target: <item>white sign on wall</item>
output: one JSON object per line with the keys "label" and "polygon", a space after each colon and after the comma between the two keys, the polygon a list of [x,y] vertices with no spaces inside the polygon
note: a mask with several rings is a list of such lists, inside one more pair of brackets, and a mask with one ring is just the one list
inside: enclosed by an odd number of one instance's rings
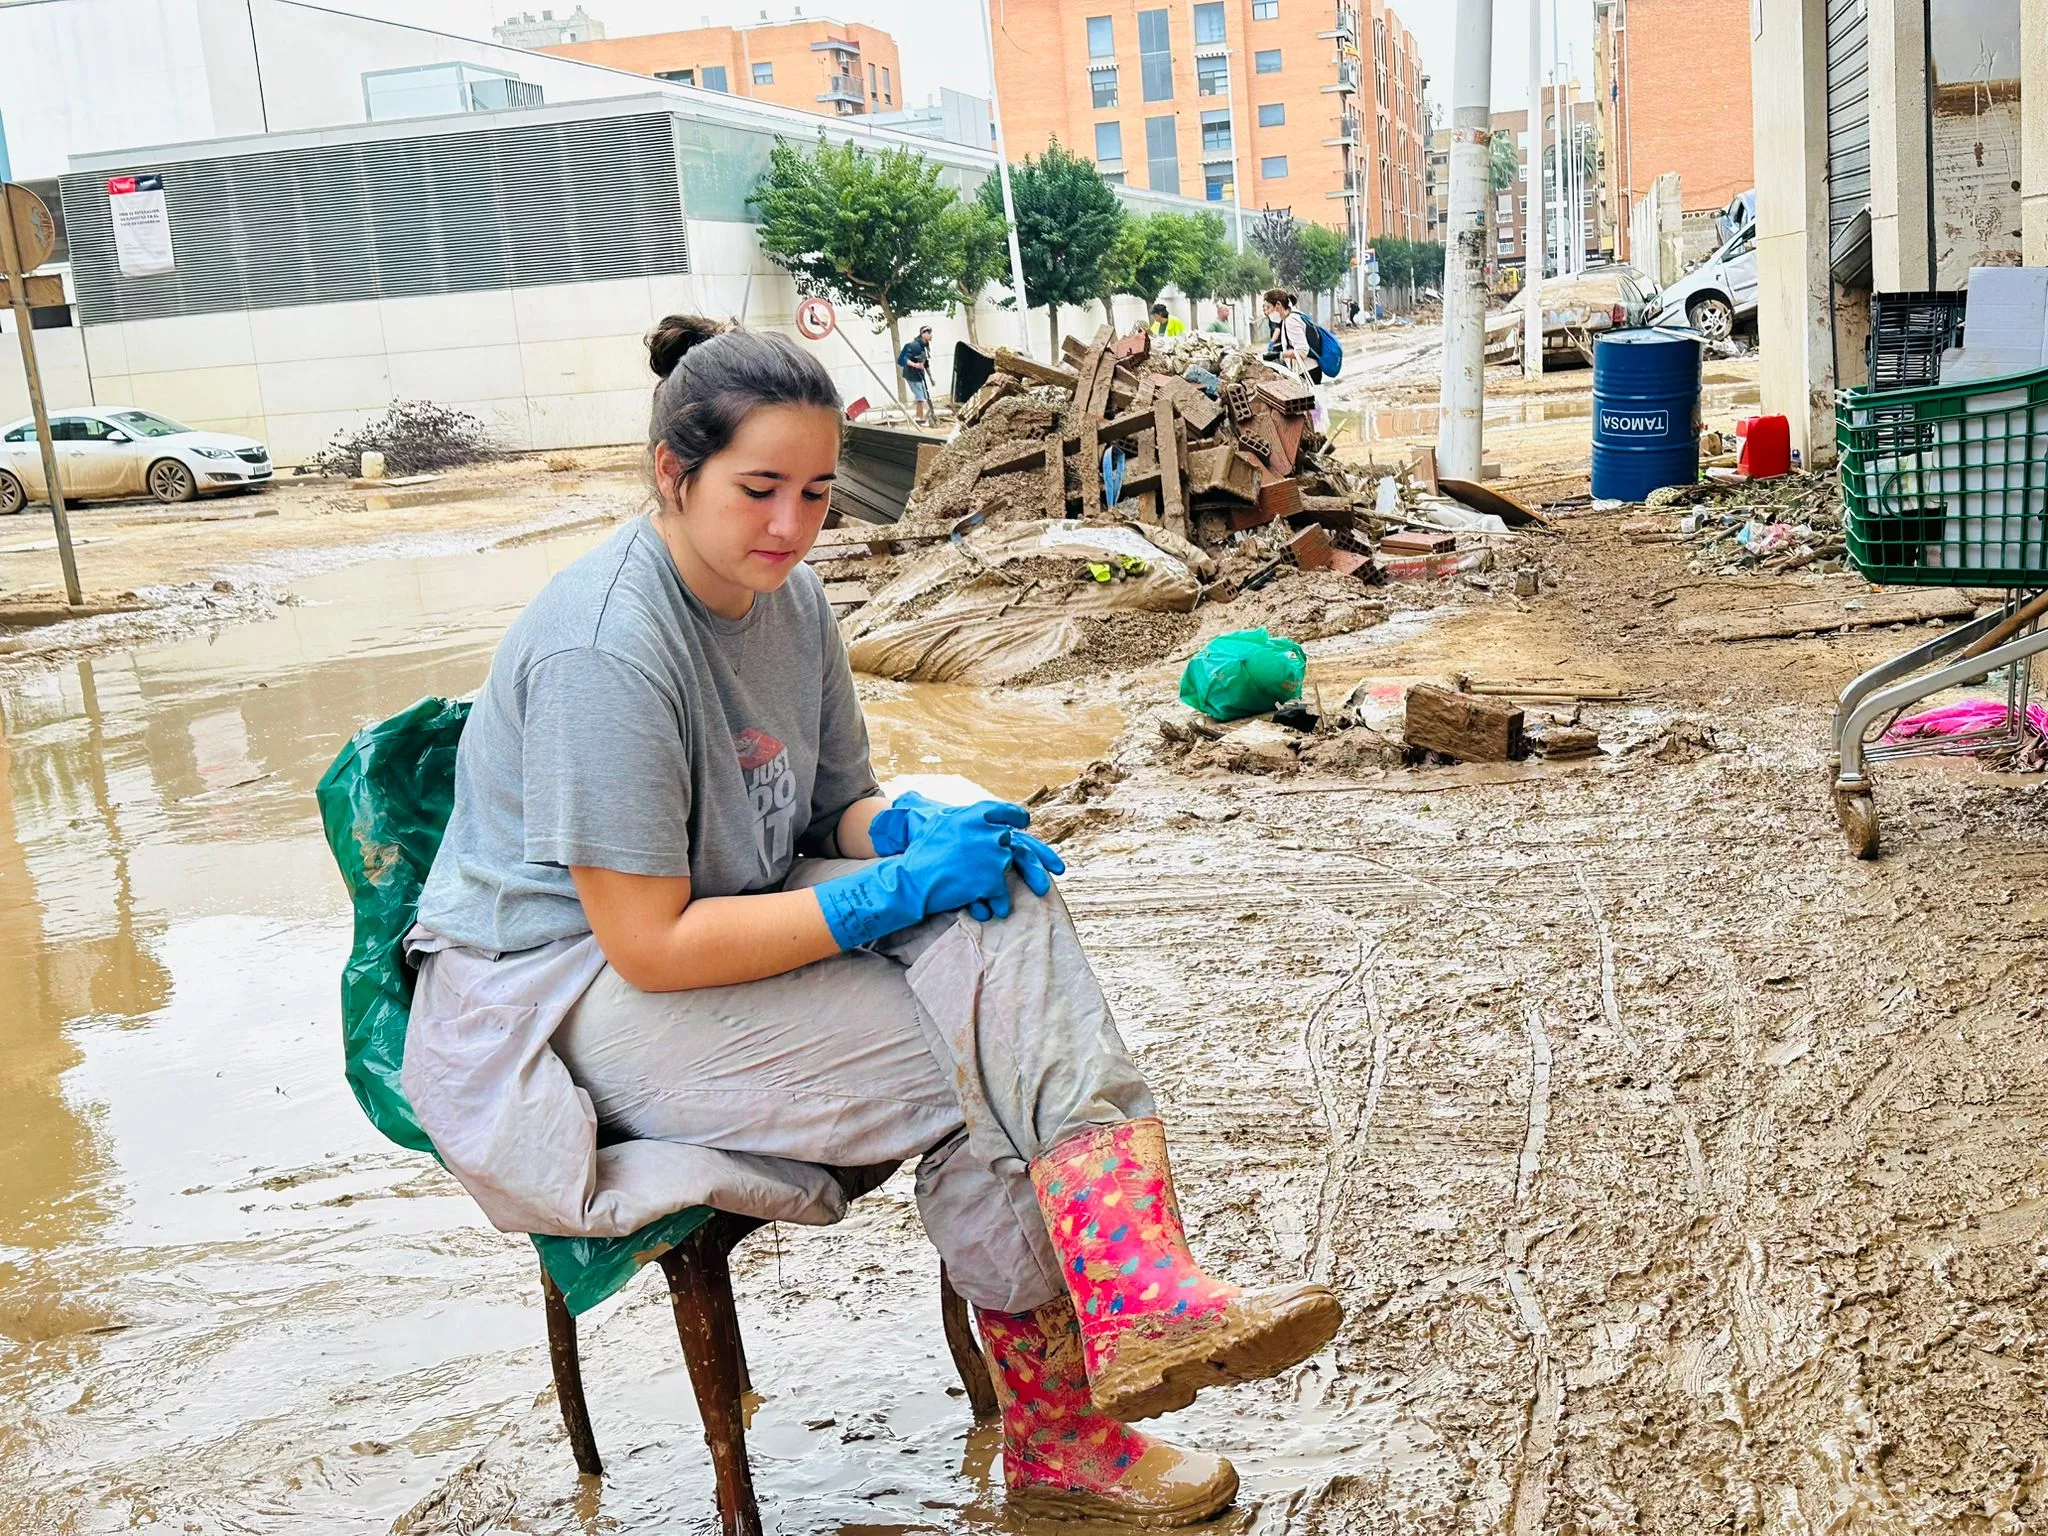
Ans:
{"label": "white sign on wall", "polygon": [[125,276],[136,277],[158,275],[175,270],[175,259],[162,177],[155,175],[113,177],[107,182],[111,208],[112,228],[120,270]]}

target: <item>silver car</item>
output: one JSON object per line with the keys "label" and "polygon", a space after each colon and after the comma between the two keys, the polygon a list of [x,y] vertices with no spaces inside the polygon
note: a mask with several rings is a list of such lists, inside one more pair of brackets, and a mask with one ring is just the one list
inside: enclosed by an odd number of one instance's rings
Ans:
{"label": "silver car", "polygon": [[1710,340],[1725,341],[1732,337],[1740,322],[1753,319],[1757,311],[1759,286],[1756,225],[1752,217],[1712,258],[1652,298],[1656,325],[1692,327]]}
{"label": "silver car", "polygon": [[[274,468],[265,444],[237,435],[197,431],[155,413],[131,407],[98,407],[54,413],[49,421],[60,483],[67,499],[90,500],[149,495],[164,503],[184,503],[198,495],[259,486],[273,479]],[[32,417],[0,427],[0,515],[18,513],[32,500],[48,500],[41,451]]]}

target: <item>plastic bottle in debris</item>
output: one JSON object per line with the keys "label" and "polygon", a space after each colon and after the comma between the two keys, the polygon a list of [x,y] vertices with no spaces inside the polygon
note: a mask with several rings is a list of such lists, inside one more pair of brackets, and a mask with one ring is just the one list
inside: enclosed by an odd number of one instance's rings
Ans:
{"label": "plastic bottle in debris", "polygon": [[1378,516],[1387,517],[1397,515],[1400,509],[1399,485],[1393,476],[1381,477],[1377,487],[1375,512]]}

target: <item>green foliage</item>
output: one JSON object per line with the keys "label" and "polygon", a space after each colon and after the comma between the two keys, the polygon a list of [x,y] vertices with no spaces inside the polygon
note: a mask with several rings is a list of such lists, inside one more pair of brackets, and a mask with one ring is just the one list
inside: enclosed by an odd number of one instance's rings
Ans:
{"label": "green foliage", "polygon": [[1430,286],[1441,288],[1444,278],[1446,254],[1445,246],[1439,242],[1414,242],[1413,247],[1413,264],[1412,281],[1417,287]]}
{"label": "green foliage", "polygon": [[801,294],[822,296],[894,327],[900,315],[946,308],[955,291],[954,266],[945,243],[945,215],[957,202],[957,193],[939,182],[940,166],[913,150],[870,152],[852,144],[831,145],[822,135],[809,153],[785,142],[775,144],[767,171],[748,201],[760,212],[759,239],[769,257],[792,274]]}
{"label": "green foliage", "polygon": [[[1011,179],[1025,279],[1031,305],[1078,305],[1098,300],[1104,291],[1104,266],[1126,218],[1124,209],[1091,162],[1072,156],[1054,139],[1043,156],[1012,168]],[[985,179],[978,195],[981,205],[1000,220],[1002,204],[998,178]]]}
{"label": "green foliage", "polygon": [[993,214],[978,201],[951,205],[939,216],[937,234],[945,255],[948,274],[957,303],[970,309],[987,286],[1010,278],[1006,229],[999,214]]}
{"label": "green foliage", "polygon": [[1223,221],[1214,214],[1158,213],[1146,216],[1127,218],[1105,262],[1105,292],[1131,295],[1152,303],[1170,286],[1194,301],[1219,291],[1215,285],[1232,253],[1223,241]]}
{"label": "green foliage", "polygon": [[1241,253],[1226,250],[1224,261],[1215,279],[1212,291],[1216,295],[1234,298],[1263,293],[1277,284],[1277,275],[1268,259],[1255,250],[1248,249]]}
{"label": "green foliage", "polygon": [[1490,155],[1489,178],[1492,191],[1497,194],[1511,189],[1522,176],[1522,164],[1516,136],[1512,131],[1499,131],[1493,135]]}
{"label": "green foliage", "polygon": [[1406,288],[1414,283],[1415,243],[1394,237],[1386,237],[1374,241],[1372,248],[1377,258],[1379,271],[1384,285],[1390,288]]}
{"label": "green foliage", "polygon": [[1191,215],[1162,214],[1154,218],[1172,220],[1181,230],[1175,241],[1175,257],[1170,275],[1173,285],[1192,301],[1205,299],[1221,292],[1218,283],[1235,255],[1225,240],[1223,219],[1216,214],[1203,213]]}
{"label": "green foliage", "polygon": [[1308,294],[1334,290],[1351,272],[1351,246],[1345,237],[1321,225],[1309,224],[1301,227],[1298,235],[1301,258],[1298,286]]}

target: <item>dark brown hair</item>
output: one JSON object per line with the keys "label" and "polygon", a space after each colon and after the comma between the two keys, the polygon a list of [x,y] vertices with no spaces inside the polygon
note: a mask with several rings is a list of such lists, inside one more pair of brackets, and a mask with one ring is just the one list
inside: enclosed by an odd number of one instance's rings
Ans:
{"label": "dark brown hair", "polygon": [[1267,291],[1262,298],[1267,305],[1283,305],[1290,308],[1294,307],[1296,303],[1296,295],[1283,289],[1275,288]]}
{"label": "dark brown hair", "polygon": [[842,402],[828,372],[817,359],[781,333],[746,331],[694,315],[670,315],[646,339],[651,369],[662,381],[655,387],[649,433],[650,451],[665,442],[683,465],[681,480],[690,480],[706,460],[728,447],[748,415],[760,407],[805,406],[827,409],[842,422]]}

